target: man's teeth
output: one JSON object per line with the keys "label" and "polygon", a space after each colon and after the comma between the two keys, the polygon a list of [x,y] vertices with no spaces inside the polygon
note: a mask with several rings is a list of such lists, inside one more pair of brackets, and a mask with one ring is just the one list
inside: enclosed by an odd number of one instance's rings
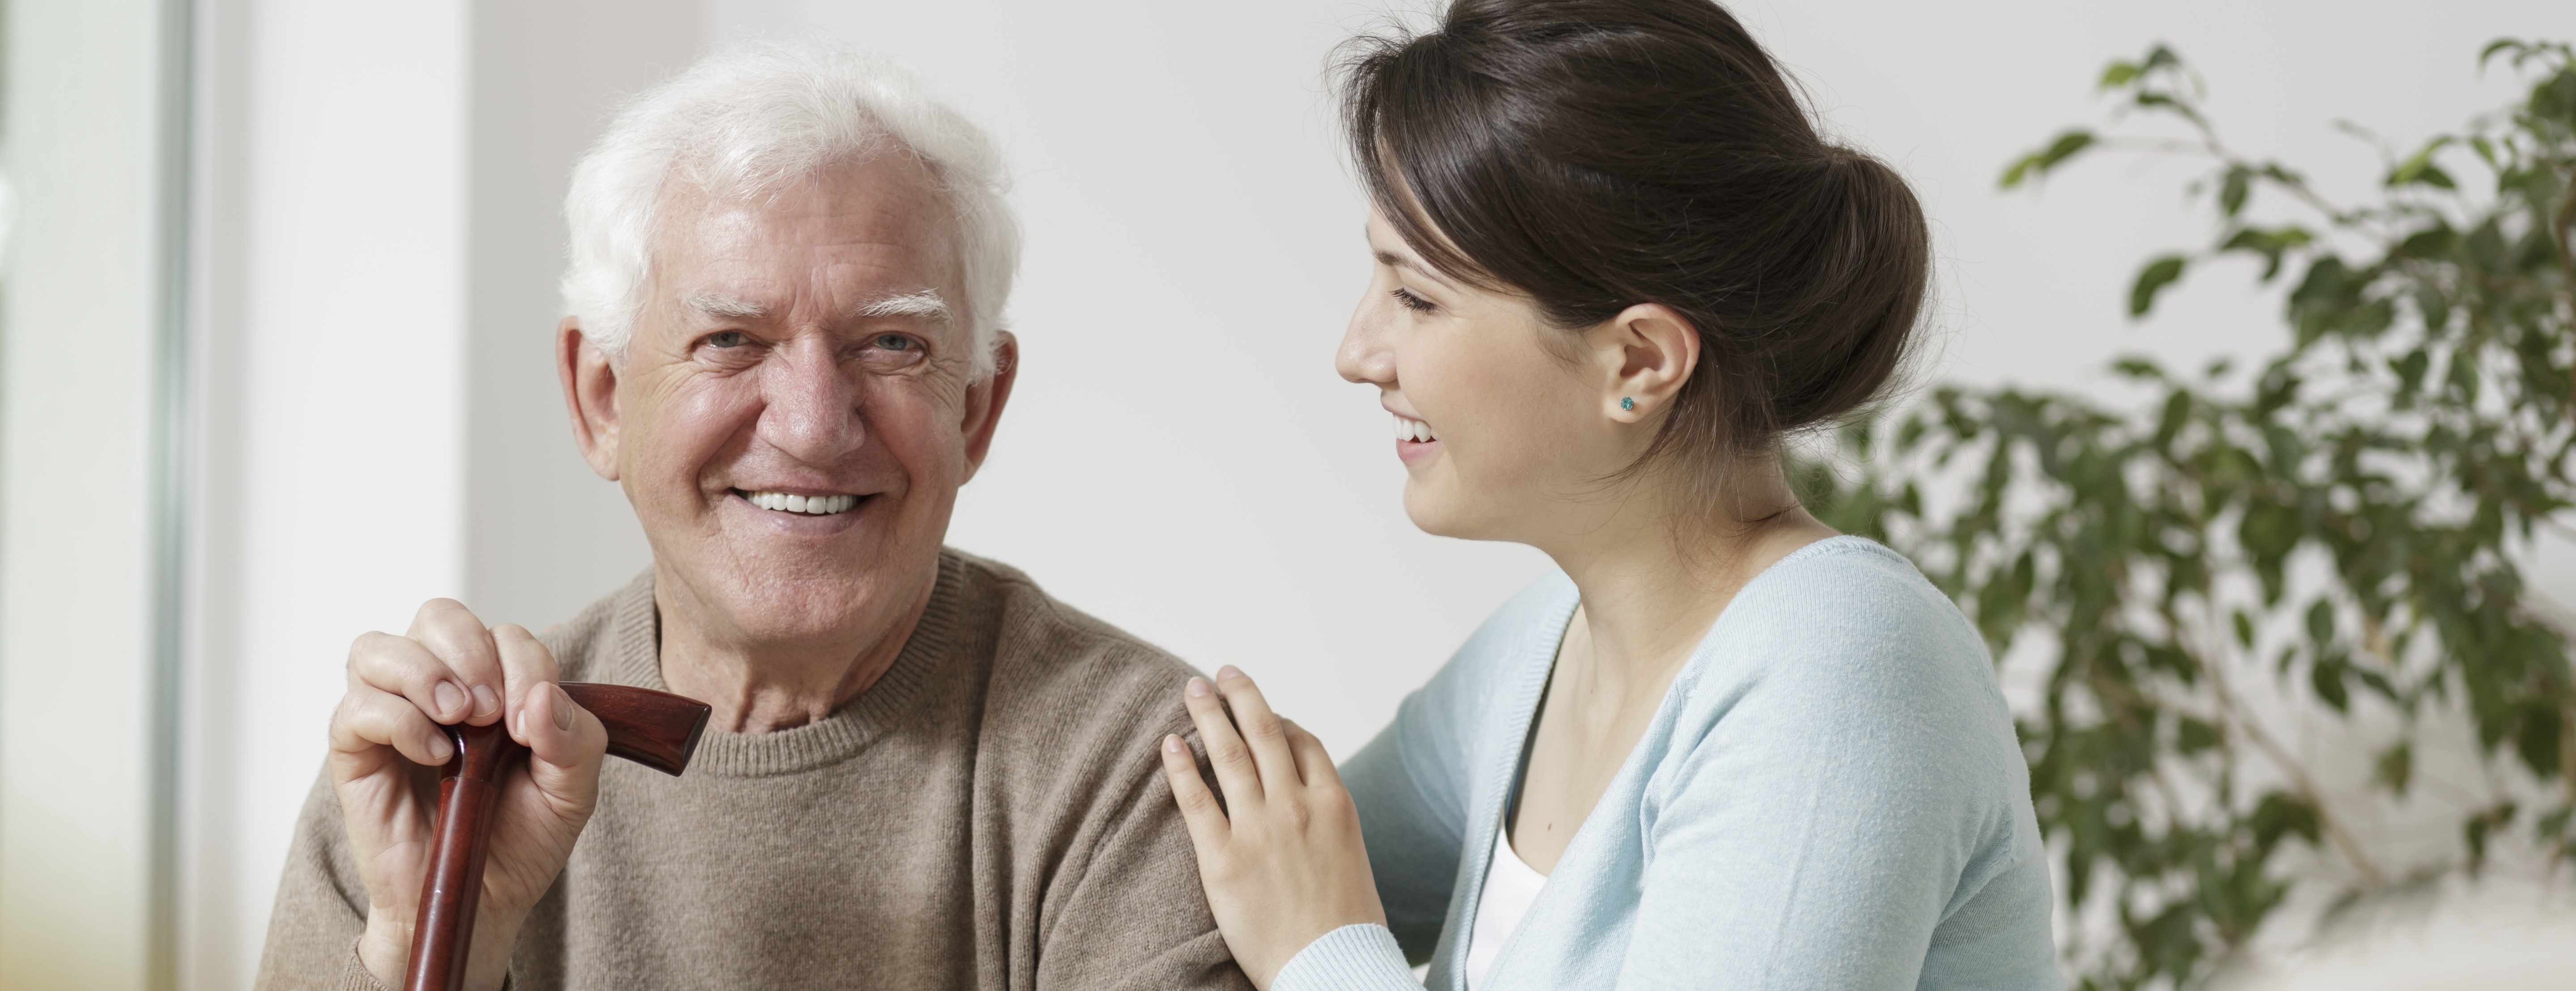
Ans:
{"label": "man's teeth", "polygon": [[811,496],[767,491],[749,492],[745,498],[758,508],[812,515],[830,515],[846,511],[855,506],[859,499],[856,495]]}
{"label": "man's teeth", "polygon": [[1400,441],[1428,442],[1439,439],[1426,422],[1396,416],[1395,421],[1395,437]]}

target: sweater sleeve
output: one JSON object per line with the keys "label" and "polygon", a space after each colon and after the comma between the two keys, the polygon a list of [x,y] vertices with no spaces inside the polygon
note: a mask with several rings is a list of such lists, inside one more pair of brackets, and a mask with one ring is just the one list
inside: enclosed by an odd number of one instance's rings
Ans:
{"label": "sweater sleeve", "polygon": [[319,776],[300,813],[274,904],[254,987],[260,991],[320,991],[374,991],[382,987],[358,960],[355,947],[365,928],[367,895],[345,841],[338,803],[326,772]]}
{"label": "sweater sleeve", "polygon": [[[254,981],[254,991],[394,991],[365,968],[355,949],[366,927],[367,894],[347,845],[340,807],[326,769],[318,778],[301,810],[273,908],[263,951]],[[505,975],[501,991],[511,991],[516,983],[513,975]]]}
{"label": "sweater sleeve", "polygon": [[1187,826],[1161,772],[1159,742],[1164,732],[1182,733],[1189,740],[1205,771],[1205,758],[1179,701],[1178,684],[1165,694],[1165,711],[1134,724],[1154,731],[1138,734],[1121,748],[1130,758],[1119,762],[1096,808],[1107,818],[1101,829],[1085,830],[1087,852],[1066,862],[1071,882],[1057,881],[1062,897],[1051,896],[1037,969],[1037,989],[1208,989],[1212,991],[1250,991],[1251,984],[1236,964],[1206,903]]}

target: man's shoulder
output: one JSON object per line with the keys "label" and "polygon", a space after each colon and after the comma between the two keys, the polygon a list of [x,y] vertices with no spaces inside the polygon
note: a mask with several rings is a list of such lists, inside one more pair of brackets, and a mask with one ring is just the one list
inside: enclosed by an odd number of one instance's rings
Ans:
{"label": "man's shoulder", "polygon": [[1177,657],[1128,632],[1050,596],[1029,575],[1010,565],[951,549],[945,552],[959,568],[961,583],[984,598],[991,627],[992,657],[989,704],[999,716],[1006,708],[1019,727],[1049,736],[1073,730],[1087,736],[1106,731],[1135,738],[1154,739],[1187,723],[1179,693],[1188,678],[1199,673]]}
{"label": "man's shoulder", "polygon": [[638,607],[646,610],[643,621],[649,626],[653,623],[650,612],[653,601],[653,571],[649,566],[628,583],[592,602],[570,619],[535,633],[536,638],[550,650],[558,665],[563,681],[620,681],[608,659],[614,652],[623,636],[632,635]]}

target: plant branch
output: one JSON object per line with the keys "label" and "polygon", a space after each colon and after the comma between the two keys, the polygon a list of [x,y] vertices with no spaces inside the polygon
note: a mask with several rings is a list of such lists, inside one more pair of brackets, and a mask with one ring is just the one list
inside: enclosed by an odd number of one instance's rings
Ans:
{"label": "plant branch", "polygon": [[2332,843],[2362,875],[2367,888],[2376,889],[2385,885],[2385,875],[2333,813],[2309,771],[2260,725],[2243,707],[2231,688],[2225,675],[2214,666],[2203,665],[2204,674],[2209,678],[2220,709],[2227,719],[2244,730],[2248,739],[2289,778],[2292,791],[2315,811],[2320,829]]}

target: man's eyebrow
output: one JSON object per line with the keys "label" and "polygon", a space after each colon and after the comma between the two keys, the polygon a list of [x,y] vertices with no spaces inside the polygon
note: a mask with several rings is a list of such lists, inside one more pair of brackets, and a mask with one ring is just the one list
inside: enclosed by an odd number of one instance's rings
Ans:
{"label": "man's eyebrow", "polygon": [[703,292],[692,294],[684,299],[684,305],[707,316],[732,319],[760,319],[769,316],[770,310],[764,305]]}
{"label": "man's eyebrow", "polygon": [[953,319],[952,307],[934,290],[925,290],[881,296],[858,309],[854,315],[861,318],[879,318],[895,316],[911,316],[920,317],[934,324],[946,324]]}

